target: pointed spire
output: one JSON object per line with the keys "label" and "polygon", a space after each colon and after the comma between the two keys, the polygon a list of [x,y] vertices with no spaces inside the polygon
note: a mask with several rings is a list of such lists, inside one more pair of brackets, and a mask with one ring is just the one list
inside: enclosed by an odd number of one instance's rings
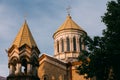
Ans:
{"label": "pointed spire", "polygon": [[80,26],[73,21],[71,16],[70,15],[69,13],[65,21],[58,29],[55,33],[56,33],[63,30],[72,30],[73,29],[83,31],[85,32]]}
{"label": "pointed spire", "polygon": [[12,45],[14,45],[18,47],[18,48],[25,44],[26,44],[30,47],[32,48],[33,47],[37,47],[37,46],[33,37],[31,33],[26,20],[25,21],[21,28],[14,41]]}

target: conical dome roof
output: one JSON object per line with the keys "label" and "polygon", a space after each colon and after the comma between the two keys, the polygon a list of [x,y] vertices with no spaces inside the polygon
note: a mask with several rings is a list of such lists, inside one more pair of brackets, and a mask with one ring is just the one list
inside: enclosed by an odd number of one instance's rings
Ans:
{"label": "conical dome roof", "polygon": [[83,31],[85,32],[82,28],[73,21],[70,15],[68,15],[66,20],[65,21],[58,29],[55,33],[59,32],[59,31],[72,29]]}
{"label": "conical dome roof", "polygon": [[14,45],[18,47],[20,47],[25,44],[26,44],[30,47],[32,48],[33,47],[37,47],[37,46],[33,37],[28,26],[27,22],[25,21],[21,28],[14,41],[12,45]]}

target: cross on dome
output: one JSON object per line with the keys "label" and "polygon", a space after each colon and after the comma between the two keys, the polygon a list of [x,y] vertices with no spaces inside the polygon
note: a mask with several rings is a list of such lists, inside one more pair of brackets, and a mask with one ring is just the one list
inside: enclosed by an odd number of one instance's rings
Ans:
{"label": "cross on dome", "polygon": [[72,7],[71,9],[71,6],[69,6],[65,9],[67,10],[67,14],[70,15]]}

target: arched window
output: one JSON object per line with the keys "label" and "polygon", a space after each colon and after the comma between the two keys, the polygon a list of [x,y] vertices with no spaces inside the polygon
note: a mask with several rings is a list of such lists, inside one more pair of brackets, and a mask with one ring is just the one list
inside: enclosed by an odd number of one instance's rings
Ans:
{"label": "arched window", "polygon": [[57,41],[57,52],[59,52],[59,41]]}
{"label": "arched window", "polygon": [[70,41],[68,37],[66,39],[67,47],[67,51],[70,51]]}
{"label": "arched window", "polygon": [[18,61],[18,58],[16,57],[12,57],[11,61],[10,59],[10,63],[12,63],[15,67]]}
{"label": "arched window", "polygon": [[44,75],[43,78],[43,80],[49,80],[49,79],[48,75]]}
{"label": "arched window", "polygon": [[80,52],[82,50],[82,46],[81,37],[79,38],[79,42]]}
{"label": "arched window", "polygon": [[13,69],[12,67],[13,75],[15,73],[18,60],[18,58],[17,57],[13,57],[10,61],[11,64],[12,62]]}
{"label": "arched window", "polygon": [[61,45],[62,49],[62,52],[64,52],[64,42],[62,38],[61,42],[62,46]]}
{"label": "arched window", "polygon": [[46,76],[45,78],[44,76],[44,80],[47,80]]}
{"label": "arched window", "polygon": [[76,51],[76,39],[77,38],[73,37],[73,50]]}
{"label": "arched window", "polygon": [[27,74],[27,60],[26,59],[22,59],[22,64],[21,62],[22,68],[22,72],[25,74]]}

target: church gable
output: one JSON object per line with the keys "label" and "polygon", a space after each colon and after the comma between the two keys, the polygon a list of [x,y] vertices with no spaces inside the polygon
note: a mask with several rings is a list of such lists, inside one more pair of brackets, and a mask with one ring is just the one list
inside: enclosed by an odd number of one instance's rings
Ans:
{"label": "church gable", "polygon": [[39,58],[39,65],[43,64],[45,62],[49,63],[53,65],[61,68],[66,69],[67,63],[57,59],[48,55],[44,54],[40,56],[42,57]]}
{"label": "church gable", "polygon": [[39,66],[40,64],[38,71],[38,75],[40,79],[44,79],[46,75],[48,79],[49,77],[49,80],[54,80],[52,79],[57,80],[64,80],[66,77],[66,80],[68,76],[66,75],[68,74],[67,67],[67,63],[65,63],[59,60],[45,54],[43,54],[39,59]]}

